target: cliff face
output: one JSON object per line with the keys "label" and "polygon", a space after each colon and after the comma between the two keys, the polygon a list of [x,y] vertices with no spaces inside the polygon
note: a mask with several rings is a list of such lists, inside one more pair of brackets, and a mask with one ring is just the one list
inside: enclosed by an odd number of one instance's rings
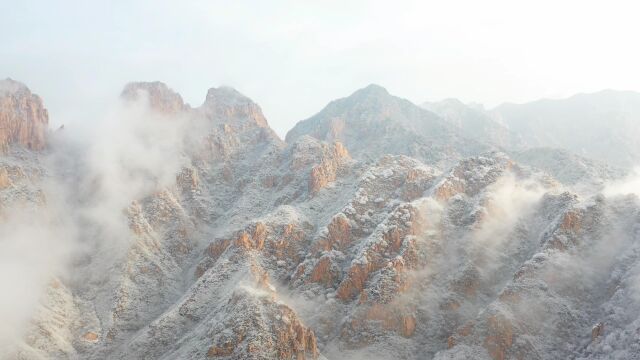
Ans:
{"label": "cliff face", "polygon": [[47,110],[46,110],[40,97],[32,93],[25,85],[10,79],[0,80],[0,150],[7,151],[9,147],[14,144],[19,145],[31,150],[42,150],[46,145],[46,135],[49,119]]}

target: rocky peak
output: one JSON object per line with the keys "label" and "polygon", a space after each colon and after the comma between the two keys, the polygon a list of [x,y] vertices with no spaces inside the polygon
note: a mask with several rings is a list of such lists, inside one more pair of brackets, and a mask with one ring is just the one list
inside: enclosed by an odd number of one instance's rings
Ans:
{"label": "rocky peak", "polygon": [[333,101],[322,111],[329,109],[339,110],[343,111],[348,110],[354,112],[368,112],[379,111],[390,113],[411,103],[406,100],[395,96],[391,94],[381,85],[371,84],[363,88],[357,90],[347,97]]}
{"label": "rocky peak", "polygon": [[233,88],[228,86],[221,86],[217,88],[210,88],[207,93],[205,104],[220,103],[229,105],[232,104],[245,104],[254,103],[249,98]]}
{"label": "rocky peak", "polygon": [[45,147],[46,141],[46,133],[48,125],[48,111],[46,110],[40,97],[31,93],[27,86],[11,79],[0,80],[0,151],[5,151],[13,144],[17,144],[32,150],[41,150]]}
{"label": "rocky peak", "polygon": [[248,122],[264,128],[269,126],[259,106],[249,98],[231,87],[221,86],[221,87],[209,89],[204,103],[201,107],[205,114],[216,119],[225,118],[230,118],[236,120],[248,120]]}
{"label": "rocky peak", "polygon": [[249,98],[232,88],[228,87],[209,88],[205,101],[194,113],[198,119],[204,121],[204,127],[210,129],[206,139],[206,153],[214,158],[228,160],[239,157],[254,156],[273,146],[280,147],[284,145],[278,136],[270,127],[259,106]]}
{"label": "rocky peak", "polygon": [[[321,111],[312,117],[302,121],[289,131],[286,137],[286,141],[291,143],[303,135],[309,135],[321,140],[339,140],[345,143],[348,148],[354,147],[344,139],[353,133],[363,140],[367,140],[372,125],[391,127],[393,123],[400,122],[407,116],[411,109],[407,110],[413,106],[418,111],[426,112],[405,100],[391,95],[381,86],[373,84],[356,91],[348,97],[338,99],[331,102]],[[380,135],[376,128],[376,138]]]}
{"label": "rocky peak", "polygon": [[128,101],[137,101],[141,99],[141,97],[147,96],[148,98],[150,108],[161,113],[174,114],[179,112],[188,108],[180,95],[171,89],[165,84],[158,81],[152,82],[132,82],[127,84],[121,93],[121,97]]}
{"label": "rocky peak", "polygon": [[378,97],[391,96],[387,90],[383,87],[379,85],[375,84],[370,84],[365,87],[354,92],[351,97],[356,98],[374,97]]}

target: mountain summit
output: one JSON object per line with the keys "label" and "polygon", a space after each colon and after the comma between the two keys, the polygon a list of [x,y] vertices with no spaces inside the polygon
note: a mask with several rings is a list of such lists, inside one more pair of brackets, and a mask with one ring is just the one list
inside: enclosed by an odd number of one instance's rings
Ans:
{"label": "mountain summit", "polygon": [[310,118],[300,122],[286,134],[286,140],[289,144],[304,134],[326,141],[341,141],[355,158],[374,159],[384,154],[403,154],[416,157],[428,163],[442,166],[467,155],[490,150],[491,146],[463,137],[455,127],[435,114],[419,107],[404,99],[391,95],[383,88],[377,85],[370,85],[362,89],[358,90],[348,97],[332,101],[322,111]]}

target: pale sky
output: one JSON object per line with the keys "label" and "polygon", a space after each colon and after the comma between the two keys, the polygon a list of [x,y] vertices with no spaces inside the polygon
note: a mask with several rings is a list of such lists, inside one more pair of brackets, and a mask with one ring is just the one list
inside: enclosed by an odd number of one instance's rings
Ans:
{"label": "pale sky", "polygon": [[397,95],[418,103],[452,97],[493,106],[505,101],[522,102],[545,97],[559,97],[605,89],[640,90],[640,8],[635,1],[542,0],[530,1],[505,0],[371,1],[360,0],[274,1],[261,0],[197,1],[108,1],[0,0],[0,77],[10,77],[23,82],[44,98],[54,124],[90,121],[101,114],[127,81],[161,80],[180,93],[190,105],[200,106],[209,87],[231,85],[261,105],[270,124],[282,136],[298,121],[315,114],[331,100],[345,96],[370,83],[378,83]]}

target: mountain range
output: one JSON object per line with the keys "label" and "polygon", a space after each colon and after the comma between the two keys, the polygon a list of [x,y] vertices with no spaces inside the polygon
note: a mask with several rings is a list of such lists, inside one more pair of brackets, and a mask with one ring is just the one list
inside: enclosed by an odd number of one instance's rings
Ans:
{"label": "mountain range", "polygon": [[5,324],[0,326],[0,359],[296,359],[635,359],[640,348],[640,206],[633,169],[640,153],[640,93],[610,91],[518,105],[508,103],[489,110],[452,99],[420,106],[388,93],[382,86],[371,85],[330,103],[317,114],[296,124],[282,140],[270,127],[258,104],[229,86],[209,89],[202,106],[186,105],[180,95],[161,82],[136,82],[125,85],[118,106],[106,120],[81,130],[69,126],[54,131],[48,128],[49,116],[41,98],[20,83],[9,79],[0,82],[0,281],[7,294],[1,306]]}

